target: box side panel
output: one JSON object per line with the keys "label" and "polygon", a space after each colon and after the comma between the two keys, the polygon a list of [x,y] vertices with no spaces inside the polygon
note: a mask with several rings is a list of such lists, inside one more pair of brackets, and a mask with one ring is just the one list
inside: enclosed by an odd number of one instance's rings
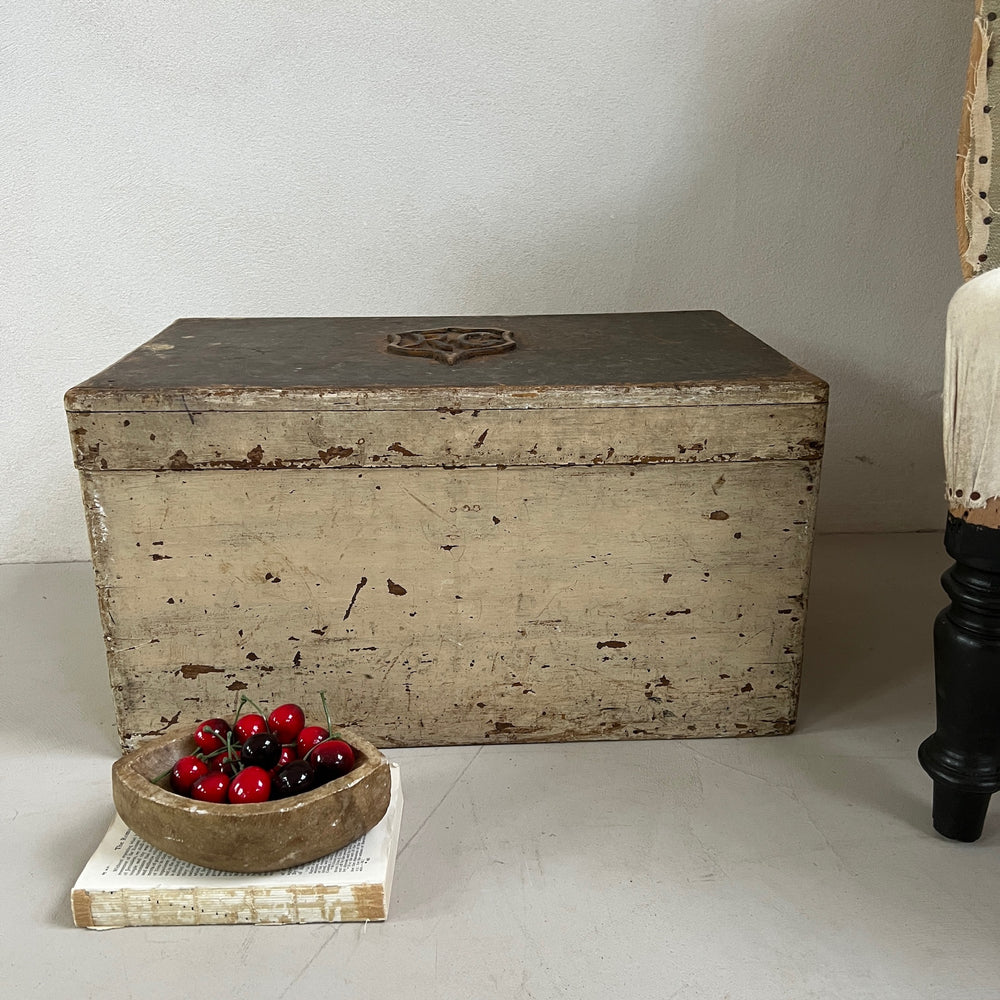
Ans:
{"label": "box side panel", "polygon": [[120,697],[115,691],[113,667],[117,645],[115,635],[117,628],[108,600],[112,591],[111,584],[116,578],[115,567],[117,540],[113,542],[106,515],[100,499],[103,491],[92,475],[80,471],[79,475],[85,517],[95,577],[99,614],[111,677],[112,691],[117,712],[120,719],[121,706]]}
{"label": "box side panel", "polygon": [[231,709],[242,691],[266,704],[297,699],[318,716],[319,691],[326,690],[334,716],[383,746],[492,742],[762,734],[788,731],[794,723],[817,462],[785,461],[716,465],[699,463],[571,468],[443,469],[86,474],[92,504],[110,528],[99,552],[98,582],[109,630],[109,660],[124,744]]}
{"label": "box side panel", "polygon": [[157,412],[69,414],[77,467],[93,470],[169,470],[321,468],[516,465],[588,465],[755,461],[769,459],[816,459],[822,451],[825,404],[765,405],[528,410],[470,410],[443,407],[439,410],[340,412],[267,411],[255,412]]}

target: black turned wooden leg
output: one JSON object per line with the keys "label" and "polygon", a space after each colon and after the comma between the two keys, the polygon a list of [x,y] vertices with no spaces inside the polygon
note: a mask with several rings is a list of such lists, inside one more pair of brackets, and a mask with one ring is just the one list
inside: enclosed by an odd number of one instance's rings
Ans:
{"label": "black turned wooden leg", "polygon": [[933,827],[946,838],[970,842],[980,838],[992,793],[1000,790],[1000,529],[968,523],[949,514],[945,535],[945,549],[957,562],[942,575],[942,584],[952,603],[937,616],[934,629],[937,729],[919,748],[919,762],[934,781]]}

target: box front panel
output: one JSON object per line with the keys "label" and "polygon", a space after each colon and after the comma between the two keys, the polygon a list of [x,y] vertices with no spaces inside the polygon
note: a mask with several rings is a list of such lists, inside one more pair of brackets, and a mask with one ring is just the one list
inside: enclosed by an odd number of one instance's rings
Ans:
{"label": "box front panel", "polygon": [[463,469],[360,469],[82,473],[122,743],[232,710],[242,691],[266,705],[294,699],[319,717],[319,691],[326,691],[334,718],[383,746],[582,739],[739,735],[788,731],[794,723],[817,463],[804,460],[717,464]]}

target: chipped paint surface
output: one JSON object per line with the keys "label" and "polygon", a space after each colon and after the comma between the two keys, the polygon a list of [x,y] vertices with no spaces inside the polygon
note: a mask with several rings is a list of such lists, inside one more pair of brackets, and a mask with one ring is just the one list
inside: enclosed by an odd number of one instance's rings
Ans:
{"label": "chipped paint surface", "polygon": [[743,462],[779,459],[818,459],[822,453],[825,404],[644,407],[598,410],[440,410],[345,412],[262,411],[253,413],[212,412],[157,412],[68,414],[79,469],[178,471],[210,470],[380,468],[546,465],[598,465]]}
{"label": "chipped paint surface", "polygon": [[97,582],[123,743],[231,710],[241,690],[267,705],[291,699],[313,704],[325,688],[335,720],[359,729],[381,746],[586,739],[745,735],[787,732],[794,725],[818,462],[799,460],[730,462],[722,478],[717,464],[706,461],[462,469],[416,468],[309,470],[82,472],[91,518],[112,527],[94,536]]}
{"label": "chipped paint surface", "polygon": [[576,407],[591,409],[611,409],[622,407],[765,405],[824,403],[827,398],[827,387],[811,376],[800,381],[740,379],[726,382],[641,385],[546,386],[544,390],[518,391],[509,386],[463,387],[459,389],[444,387],[353,389],[203,387],[195,394],[179,389],[135,390],[77,387],[66,393],[66,409],[77,413],[97,412],[118,413],[146,410],[183,413],[287,411],[291,410],[380,411],[419,411],[429,406],[440,411],[467,411],[475,409],[560,409]]}

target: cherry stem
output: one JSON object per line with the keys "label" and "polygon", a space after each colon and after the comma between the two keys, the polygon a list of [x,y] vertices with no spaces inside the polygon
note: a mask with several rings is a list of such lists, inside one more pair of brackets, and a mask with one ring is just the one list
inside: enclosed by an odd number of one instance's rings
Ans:
{"label": "cherry stem", "polygon": [[332,725],[329,711],[325,695],[325,691],[321,691],[320,696],[327,723],[327,728],[328,736],[332,736]]}
{"label": "cherry stem", "polygon": [[226,746],[223,748],[228,756],[225,759],[230,761],[235,767],[237,773],[243,769],[242,761],[240,760],[238,751],[233,742],[232,732],[231,730],[226,733]]}
{"label": "cherry stem", "polygon": [[[250,704],[256,711],[261,717],[265,719],[265,727],[266,725],[266,717],[261,709],[255,702],[245,695],[242,696],[243,701]],[[268,729],[269,732],[269,726]]]}

